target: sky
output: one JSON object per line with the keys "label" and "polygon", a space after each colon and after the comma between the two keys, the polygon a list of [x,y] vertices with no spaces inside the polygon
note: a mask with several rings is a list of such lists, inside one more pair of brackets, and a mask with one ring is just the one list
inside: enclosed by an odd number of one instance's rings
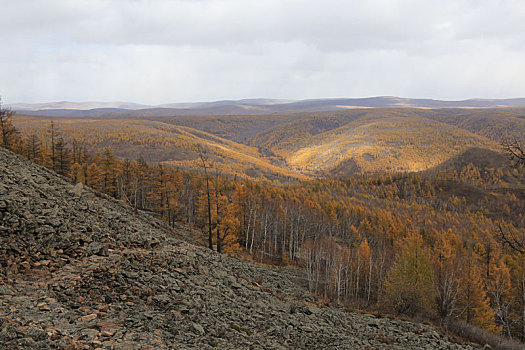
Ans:
{"label": "sky", "polygon": [[0,95],[5,103],[66,101],[126,101],[148,104],[251,98],[284,98],[288,99],[387,96],[446,99],[525,97],[525,1],[457,0],[325,0],[321,1],[269,0],[85,0],[0,0]]}

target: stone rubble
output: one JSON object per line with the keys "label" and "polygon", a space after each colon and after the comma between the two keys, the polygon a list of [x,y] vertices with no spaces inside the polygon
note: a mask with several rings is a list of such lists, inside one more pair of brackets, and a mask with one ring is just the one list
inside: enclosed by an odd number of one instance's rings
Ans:
{"label": "stone rubble", "polygon": [[121,202],[96,193],[80,185],[74,186],[55,174],[0,148],[0,349],[341,349],[472,349],[478,347],[473,344],[462,345],[453,343],[430,326],[368,315],[360,315],[329,307],[315,307],[315,300],[301,284],[302,272],[291,268],[278,269],[253,265],[211,251],[182,239],[191,229],[182,226],[174,232],[158,220],[143,213],[136,213]]}

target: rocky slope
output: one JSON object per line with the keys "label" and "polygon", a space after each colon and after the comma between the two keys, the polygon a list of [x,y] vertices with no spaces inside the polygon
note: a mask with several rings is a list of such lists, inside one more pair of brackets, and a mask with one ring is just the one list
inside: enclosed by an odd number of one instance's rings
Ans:
{"label": "rocky slope", "polygon": [[97,194],[80,185],[74,186],[51,172],[22,159],[0,148],[0,349],[47,349],[51,348],[80,349],[166,349],[379,349],[383,348],[402,349],[473,348],[473,345],[460,345],[452,343],[429,326],[390,319],[344,312],[336,309],[315,307],[311,296],[298,282],[301,273],[292,269],[274,269],[251,265],[181,240],[182,226],[177,234],[152,217],[135,213],[120,202]]}

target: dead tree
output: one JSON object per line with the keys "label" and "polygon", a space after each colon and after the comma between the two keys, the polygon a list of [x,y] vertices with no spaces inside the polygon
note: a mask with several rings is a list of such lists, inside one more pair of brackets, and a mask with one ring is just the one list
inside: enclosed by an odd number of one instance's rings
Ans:
{"label": "dead tree", "polygon": [[[221,237],[220,232],[222,216],[222,210],[221,212],[219,197],[220,197],[219,184],[219,179],[220,173],[216,165],[215,170],[215,189],[216,211],[216,216],[217,220],[216,225],[216,234],[217,252],[220,253],[222,252],[222,238],[226,238],[225,237]],[[226,235],[227,233],[228,232],[223,233]]]}
{"label": "dead tree", "polygon": [[199,148],[199,155],[202,165],[204,171],[206,184],[207,200],[208,227],[208,247],[213,250],[213,244],[212,227],[211,206],[210,189],[209,180],[208,167],[209,169],[208,159],[205,153],[206,152]]}
{"label": "dead tree", "polygon": [[0,99],[0,127],[2,146],[9,148],[13,146],[13,140],[17,132],[17,131],[13,125],[11,119],[14,113],[11,109],[2,107],[1,97]]}
{"label": "dead tree", "polygon": [[511,142],[508,138],[504,138],[502,143],[505,151],[510,157],[513,162],[514,160],[514,166],[517,167],[525,164],[525,146],[519,140],[515,139]]}
{"label": "dead tree", "polygon": [[506,244],[513,250],[519,253],[520,254],[525,255],[525,236],[522,236],[520,240],[515,235],[510,232],[506,232],[506,230],[500,225],[502,224],[498,224],[499,231],[500,237],[504,244]]}
{"label": "dead tree", "polygon": [[51,121],[48,131],[50,139],[51,147],[51,160],[52,170],[56,172],[56,165],[57,161],[56,152],[56,141],[55,141],[58,135],[57,134],[54,123],[55,122]]}

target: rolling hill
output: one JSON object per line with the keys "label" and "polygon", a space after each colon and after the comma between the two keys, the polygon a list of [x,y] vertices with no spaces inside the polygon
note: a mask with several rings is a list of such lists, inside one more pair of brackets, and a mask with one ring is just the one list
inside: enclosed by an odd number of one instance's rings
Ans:
{"label": "rolling hill", "polygon": [[199,171],[201,167],[200,153],[204,150],[212,167],[223,174],[258,180],[286,182],[315,177],[348,175],[353,173],[419,171],[436,167],[471,148],[499,151],[501,138],[506,135],[518,137],[525,133],[525,120],[522,109],[476,109],[367,108],[327,112],[254,115],[161,116],[134,117],[134,112],[123,112],[116,117],[50,117],[18,114],[13,121],[26,135],[37,134],[45,143],[47,127],[53,119],[61,134],[70,141],[75,140],[95,152],[101,152],[109,145],[118,157],[136,159],[141,157],[148,161]]}
{"label": "rolling hill", "polygon": [[74,140],[80,144],[84,145],[92,152],[101,152],[108,146],[118,157],[132,159],[142,158],[150,162],[163,164],[191,170],[201,170],[202,164],[200,156],[202,152],[207,159],[209,166],[213,169],[228,175],[257,180],[265,179],[286,182],[307,178],[305,176],[282,166],[276,165],[277,161],[267,158],[255,147],[235,142],[198,129],[156,121],[144,119],[96,119],[63,117],[65,118],[51,118],[28,116],[16,116],[16,124],[25,134],[34,133],[45,142],[48,127],[51,120],[55,122],[60,134],[70,142]]}

